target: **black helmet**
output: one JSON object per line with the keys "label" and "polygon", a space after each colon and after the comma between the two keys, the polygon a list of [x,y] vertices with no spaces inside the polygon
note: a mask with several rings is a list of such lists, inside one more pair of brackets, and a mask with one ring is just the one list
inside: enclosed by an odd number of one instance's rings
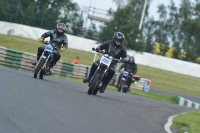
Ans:
{"label": "black helmet", "polygon": [[66,29],[66,25],[63,23],[58,23],[56,29],[56,30],[58,34],[59,35],[63,35]]}
{"label": "black helmet", "polygon": [[128,63],[134,63],[135,62],[135,58],[132,56],[130,56],[128,61],[130,62]]}
{"label": "black helmet", "polygon": [[116,32],[113,37],[113,40],[116,45],[121,45],[123,42],[125,38],[124,34],[120,32]]}

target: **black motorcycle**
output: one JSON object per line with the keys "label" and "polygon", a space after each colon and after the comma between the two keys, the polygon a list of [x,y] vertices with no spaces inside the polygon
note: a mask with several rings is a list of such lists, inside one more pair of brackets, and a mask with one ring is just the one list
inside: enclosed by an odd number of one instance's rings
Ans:
{"label": "black motorcycle", "polygon": [[121,91],[125,93],[127,93],[127,92],[129,88],[128,89],[128,84],[131,84],[128,82],[132,82],[130,80],[130,76],[132,76],[132,74],[126,71],[125,70],[122,74],[122,76],[120,80],[119,79],[118,83],[119,81],[118,92],[122,92]]}
{"label": "black motorcycle", "polygon": [[41,79],[43,79],[45,75],[49,75],[50,64],[54,57],[54,52],[52,51],[57,50],[59,50],[59,48],[55,46],[56,45],[47,41],[42,42],[45,44],[44,50],[40,58],[35,67],[34,76],[34,78],[38,78],[39,77]]}
{"label": "black motorcycle", "polygon": [[[102,86],[103,84],[103,78],[107,76],[109,68],[112,62],[112,61],[119,62],[119,59],[116,59],[111,56],[110,56],[104,52],[100,50],[100,51],[97,52],[101,54],[101,57],[100,62],[94,74],[90,80],[88,86],[89,86],[88,93],[89,95],[93,94],[96,95]],[[91,49],[94,51],[96,51],[96,49],[94,48]]]}

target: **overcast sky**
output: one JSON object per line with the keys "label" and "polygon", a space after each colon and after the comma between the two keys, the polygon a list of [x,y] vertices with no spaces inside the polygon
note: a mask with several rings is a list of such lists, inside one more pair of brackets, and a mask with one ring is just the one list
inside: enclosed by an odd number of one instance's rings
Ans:
{"label": "overcast sky", "polygon": [[[74,2],[78,3],[80,7],[85,6],[90,6],[90,5],[94,7],[102,9],[107,10],[110,8],[114,9],[115,11],[117,7],[116,4],[112,1],[114,0],[71,0]],[[156,19],[158,19],[158,16],[156,12],[157,12],[157,6],[163,3],[163,4],[168,5],[169,5],[171,0],[153,0],[152,2],[149,10],[150,16],[152,16]],[[174,0],[177,6],[179,5],[181,0]]]}

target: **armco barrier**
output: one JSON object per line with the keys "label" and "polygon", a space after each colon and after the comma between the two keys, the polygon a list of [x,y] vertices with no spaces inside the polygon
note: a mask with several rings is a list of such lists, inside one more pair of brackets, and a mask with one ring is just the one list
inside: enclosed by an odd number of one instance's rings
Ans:
{"label": "armco barrier", "polygon": [[[34,62],[36,58],[36,55],[24,52],[9,49],[0,46],[0,65],[2,65],[10,68],[19,69],[17,70],[21,69],[27,71],[34,72],[34,67],[32,64],[32,62]],[[83,65],[79,64],[73,64],[59,60],[56,65],[55,65],[53,70],[55,75],[63,76],[66,77],[77,78],[82,79],[88,76],[90,70],[90,66]],[[142,90],[147,91],[149,90],[150,84],[147,84],[147,80],[149,79],[141,78],[137,84],[137,85],[134,84],[130,87],[133,88]],[[116,80],[118,75],[116,73],[113,78],[109,83],[111,85],[113,85]]]}

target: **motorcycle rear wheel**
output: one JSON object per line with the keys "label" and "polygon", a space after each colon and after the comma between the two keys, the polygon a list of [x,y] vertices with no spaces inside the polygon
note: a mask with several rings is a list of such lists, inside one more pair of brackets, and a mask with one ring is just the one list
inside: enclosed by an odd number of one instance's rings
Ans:
{"label": "motorcycle rear wheel", "polygon": [[39,73],[40,72],[42,67],[44,64],[45,59],[43,58],[41,58],[35,70],[34,74],[34,78],[37,78]]}
{"label": "motorcycle rear wheel", "polygon": [[[93,80],[92,80],[88,90],[88,94],[91,95],[93,93],[93,95],[96,91],[96,94],[97,94],[96,90],[94,89],[96,89],[96,87],[98,83],[98,81],[100,77],[100,73],[96,73],[93,78]],[[95,92],[93,92],[94,90],[95,90]],[[97,91],[98,91],[98,90],[97,89]]]}

